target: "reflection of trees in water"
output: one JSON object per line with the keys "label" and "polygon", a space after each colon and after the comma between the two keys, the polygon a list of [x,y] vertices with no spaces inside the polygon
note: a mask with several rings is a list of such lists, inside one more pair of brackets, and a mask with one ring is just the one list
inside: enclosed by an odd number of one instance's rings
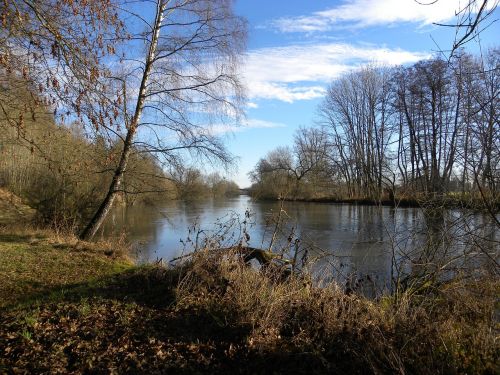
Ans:
{"label": "reflection of trees in water", "polygon": [[415,254],[411,256],[412,268],[411,273],[413,277],[423,277],[426,275],[435,275],[440,268],[443,267],[447,260],[447,256],[452,246],[452,239],[450,230],[450,224],[447,219],[445,210],[440,207],[435,209],[423,209],[424,226],[425,230],[423,234],[422,242],[422,246],[417,247],[414,252]]}
{"label": "reflection of trees in water", "polygon": [[393,279],[396,288],[416,288],[433,283],[449,279],[459,274],[466,274],[470,275],[486,269],[482,266],[493,267],[499,266],[495,259],[498,259],[498,232],[493,222],[486,216],[467,210],[451,210],[440,208],[422,208],[421,227],[417,225],[411,230],[414,244],[403,248],[399,248],[399,254],[393,258]]}
{"label": "reflection of trees in water", "polygon": [[[428,280],[423,275],[432,274],[442,277],[475,265],[491,264],[490,260],[482,251],[489,248],[493,257],[498,250],[498,232],[489,218],[469,211],[435,209],[426,211],[418,209],[332,204],[317,204],[298,202],[284,202],[283,207],[288,217],[279,228],[279,237],[272,249],[291,248],[289,238],[292,233],[291,243],[300,238],[299,260],[307,248],[309,260],[324,255],[318,263],[317,269],[323,279],[338,279],[344,286],[351,275],[351,285],[363,280],[360,288],[367,294],[373,294],[389,288],[391,281],[400,281],[406,277]],[[271,212],[276,214],[280,207],[280,202],[253,202],[244,196],[233,200],[214,201],[210,200],[189,203],[173,202],[157,208],[147,207],[117,208],[110,217],[109,226],[117,229],[114,233],[119,234],[123,228],[133,228],[134,232],[129,232],[133,240],[147,241],[146,247],[150,252],[150,261],[160,257],[167,261],[172,253],[175,257],[182,249],[181,238],[185,240],[189,229],[196,226],[210,231],[217,219],[227,216],[229,211],[239,213],[242,217],[248,207],[252,213],[252,220],[255,224],[249,230],[249,246],[267,248],[274,229]]]}
{"label": "reflection of trees in water", "polygon": [[190,212],[190,215],[182,215],[185,222],[186,228],[190,228],[195,227],[200,223],[200,219],[203,212],[204,206],[211,203],[211,201],[199,201],[193,200],[195,201],[187,201],[181,203],[181,212]]}
{"label": "reflection of trees in water", "polygon": [[[300,219],[299,224],[304,227],[301,233],[306,239],[311,238],[313,243],[319,247],[316,251],[320,254],[323,249],[325,255],[315,267],[319,279],[327,281],[335,279],[350,288],[359,290],[370,295],[374,295],[376,291],[386,289],[386,282],[391,263],[391,253],[387,249],[388,233],[394,226],[394,214],[392,209],[387,207],[344,205],[315,205],[313,210],[309,204],[297,215]],[[385,222],[392,223],[387,227]]]}

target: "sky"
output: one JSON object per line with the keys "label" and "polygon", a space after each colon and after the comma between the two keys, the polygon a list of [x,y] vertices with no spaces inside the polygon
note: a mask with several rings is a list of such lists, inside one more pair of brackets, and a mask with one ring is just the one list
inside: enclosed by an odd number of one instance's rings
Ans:
{"label": "sky", "polygon": [[[454,28],[438,27],[432,23],[453,23],[456,10],[469,0],[439,0],[432,5],[421,5],[415,0],[309,0],[236,0],[235,12],[248,20],[248,49],[242,61],[241,72],[247,88],[248,101],[246,107],[246,117],[240,123],[221,132],[229,149],[238,159],[238,167],[227,176],[243,188],[251,185],[248,173],[262,157],[278,146],[292,145],[294,134],[298,128],[312,126],[317,118],[317,109],[329,84],[343,73],[367,64],[406,65],[428,58],[451,47],[454,37]],[[473,54],[493,46],[498,46],[499,22],[495,22],[480,34],[480,41],[472,41],[466,47]],[[488,20],[500,19],[500,11],[498,8]],[[424,4],[433,0],[418,0]]]}

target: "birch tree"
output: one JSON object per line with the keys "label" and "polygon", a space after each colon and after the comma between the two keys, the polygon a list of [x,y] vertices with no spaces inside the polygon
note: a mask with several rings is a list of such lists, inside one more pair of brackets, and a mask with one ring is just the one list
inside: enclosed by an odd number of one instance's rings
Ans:
{"label": "birch tree", "polygon": [[157,0],[140,5],[140,10],[135,2],[124,3],[120,11],[133,29],[128,31],[130,35],[117,50],[124,56],[117,65],[121,71],[117,71],[114,82],[116,87],[122,86],[123,103],[119,117],[123,119],[124,133],[116,132],[123,142],[123,148],[106,196],[93,217],[81,234],[84,239],[92,238],[103,222],[121,188],[121,185],[131,152],[154,154],[161,163],[172,163],[184,157],[185,150],[195,157],[201,157],[213,162],[231,163],[231,157],[220,140],[210,130],[210,124],[233,121],[240,115],[243,91],[237,75],[238,61],[245,44],[245,22],[233,14],[231,0]]}

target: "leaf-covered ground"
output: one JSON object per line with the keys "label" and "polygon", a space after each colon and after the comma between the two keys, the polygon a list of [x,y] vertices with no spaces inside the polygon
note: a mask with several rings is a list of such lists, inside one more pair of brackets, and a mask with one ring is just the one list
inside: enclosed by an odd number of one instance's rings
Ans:
{"label": "leaf-covered ground", "polygon": [[[250,348],[246,338],[251,328],[244,325],[232,326],[211,313],[195,308],[179,309],[174,302],[174,288],[179,280],[177,272],[159,267],[133,267],[129,262],[106,251],[79,243],[66,243],[47,237],[44,232],[18,231],[13,234],[4,229],[0,234],[0,373],[186,373],[250,373],[266,367],[279,367],[279,361],[268,362],[267,355]],[[279,358],[289,364],[290,354],[283,353]]]}
{"label": "leaf-covered ground", "polygon": [[192,312],[181,313],[167,307],[149,306],[138,301],[129,301],[112,298],[92,297],[73,302],[50,303],[33,310],[6,314],[2,319],[0,334],[0,357],[5,370],[14,372],[42,373],[80,373],[91,372],[95,373],[132,372],[151,373],[170,370],[175,373],[191,373],[203,370],[224,370],[231,367],[231,362],[237,359],[234,344],[244,333],[218,326],[212,317]]}

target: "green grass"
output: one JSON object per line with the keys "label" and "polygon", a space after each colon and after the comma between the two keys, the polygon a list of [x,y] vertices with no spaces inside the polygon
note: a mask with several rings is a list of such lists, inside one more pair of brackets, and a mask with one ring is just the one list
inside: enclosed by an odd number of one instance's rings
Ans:
{"label": "green grass", "polygon": [[41,234],[10,234],[0,233],[0,308],[29,301],[33,299],[44,298],[54,293],[64,293],[64,289],[73,288],[78,284],[89,283],[110,276],[131,268],[131,262],[125,259],[118,259],[105,255],[106,250],[92,249],[93,251],[68,243],[57,241]]}

